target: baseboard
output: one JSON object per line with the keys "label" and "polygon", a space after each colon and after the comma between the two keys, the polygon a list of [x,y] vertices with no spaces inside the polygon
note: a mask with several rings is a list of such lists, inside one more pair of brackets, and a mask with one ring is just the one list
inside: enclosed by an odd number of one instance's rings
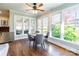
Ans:
{"label": "baseboard", "polygon": [[72,43],[66,42],[66,41],[54,38],[50,38],[49,40],[48,38],[48,41],[61,47],[73,52],[77,54],[79,54],[79,45],[74,44]]}

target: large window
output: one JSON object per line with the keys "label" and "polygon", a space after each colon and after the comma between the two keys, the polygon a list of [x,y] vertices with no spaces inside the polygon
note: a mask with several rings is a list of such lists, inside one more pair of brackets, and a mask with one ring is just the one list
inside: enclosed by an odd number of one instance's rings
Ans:
{"label": "large window", "polygon": [[60,38],[60,13],[53,15],[52,18],[52,25],[51,30],[51,34],[53,37]]}
{"label": "large window", "polygon": [[47,34],[48,30],[48,17],[45,17],[42,19],[43,23],[42,28],[42,32],[45,36]]}
{"label": "large window", "polygon": [[29,30],[29,18],[26,18],[25,16],[23,26],[24,30],[24,34],[27,34]]}
{"label": "large window", "polygon": [[74,14],[75,16],[74,10],[67,10],[63,12],[63,18],[64,22],[63,20],[64,24],[64,39],[68,41],[72,41],[75,40],[75,21]]}
{"label": "large window", "polygon": [[37,32],[38,30],[41,34],[42,32],[42,19],[38,19],[37,22]]}
{"label": "large window", "polygon": [[16,20],[16,35],[21,35],[22,33],[23,23],[22,25],[23,20],[22,17],[18,16],[15,16]]}
{"label": "large window", "polygon": [[46,35],[48,31],[48,17],[44,16],[45,17],[41,17],[41,18],[37,20],[37,31],[38,31],[44,35]]}
{"label": "large window", "polygon": [[19,15],[15,14],[17,15],[14,15],[14,29],[15,39],[20,39],[27,38],[27,33],[29,32],[31,34],[35,33],[36,29],[36,19],[34,18],[32,18],[24,16]]}
{"label": "large window", "polygon": [[77,37],[75,43],[78,44],[79,44],[79,8],[77,8],[77,10],[75,12],[75,34]]}
{"label": "large window", "polygon": [[52,16],[52,20],[51,31],[51,35],[52,37],[61,38],[62,39],[63,37],[64,41],[66,41],[71,42],[75,44],[79,44],[79,8],[78,7],[74,7],[72,8],[65,9],[60,13],[56,14]]}
{"label": "large window", "polygon": [[34,18],[30,19],[30,33],[33,34],[35,33],[36,29],[36,19],[32,19]]}
{"label": "large window", "polygon": [[79,32],[79,10],[77,8],[77,11],[74,7],[73,9],[65,10],[63,13],[64,27],[64,40],[75,43],[75,44],[79,44],[79,34],[78,36]]}

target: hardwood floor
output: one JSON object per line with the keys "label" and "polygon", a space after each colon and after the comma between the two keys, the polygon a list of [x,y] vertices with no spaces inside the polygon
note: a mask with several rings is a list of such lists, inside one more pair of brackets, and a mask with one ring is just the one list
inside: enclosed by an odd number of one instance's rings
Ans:
{"label": "hardwood floor", "polygon": [[28,40],[27,39],[23,39],[21,40],[17,40],[9,44],[10,45],[8,53],[9,56],[76,56],[77,54],[71,52],[65,49],[60,47],[48,42],[46,42],[46,48],[44,49],[43,50],[40,46],[36,49],[32,48],[32,45],[30,49],[29,47]]}

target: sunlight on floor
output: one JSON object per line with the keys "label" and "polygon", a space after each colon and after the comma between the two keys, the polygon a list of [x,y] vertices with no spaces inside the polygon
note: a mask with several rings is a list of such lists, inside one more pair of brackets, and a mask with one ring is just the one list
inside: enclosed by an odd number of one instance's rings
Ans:
{"label": "sunlight on floor", "polygon": [[[56,51],[58,50],[52,47],[54,46],[49,46],[48,49],[49,55],[55,55],[53,56],[57,55],[55,56],[60,55],[60,53]],[[55,52],[55,53],[54,54],[54,52]]]}

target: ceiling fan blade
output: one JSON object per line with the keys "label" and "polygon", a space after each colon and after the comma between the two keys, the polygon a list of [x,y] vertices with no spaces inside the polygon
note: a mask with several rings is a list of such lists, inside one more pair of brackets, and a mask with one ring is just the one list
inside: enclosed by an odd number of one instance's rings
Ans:
{"label": "ceiling fan blade", "polygon": [[41,11],[45,11],[46,10],[36,9],[37,10]]}
{"label": "ceiling fan blade", "polygon": [[41,10],[39,11],[43,11],[45,10]]}
{"label": "ceiling fan blade", "polygon": [[42,3],[38,5],[38,8],[44,5]]}
{"label": "ceiling fan blade", "polygon": [[27,3],[25,3],[26,5],[32,8],[33,6]]}

